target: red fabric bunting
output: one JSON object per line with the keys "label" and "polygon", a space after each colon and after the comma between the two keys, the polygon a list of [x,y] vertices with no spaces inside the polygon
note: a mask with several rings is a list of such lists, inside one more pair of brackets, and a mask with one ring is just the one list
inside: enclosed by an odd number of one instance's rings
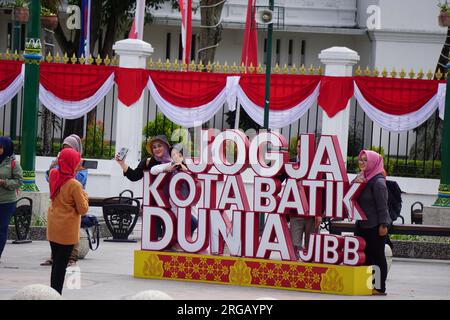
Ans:
{"label": "red fabric bunting", "polygon": [[439,81],[431,80],[405,79],[386,78],[364,77],[354,77],[355,81],[365,99],[373,106],[379,110],[388,114],[395,115],[402,115],[417,111],[429,101],[437,92]]}
{"label": "red fabric bunting", "polygon": [[[235,74],[192,72],[176,72],[150,71],[143,69],[132,69],[107,66],[50,63],[42,62],[40,69],[40,82],[46,90],[65,101],[80,101],[92,97],[112,74],[115,73],[115,81],[118,86],[118,97],[125,105],[130,106],[140,98],[150,76],[159,95],[171,105],[184,108],[192,108],[202,106],[211,102],[226,88],[227,78]],[[270,109],[277,111],[287,110],[298,105],[311,95],[320,81],[320,89],[318,103],[330,118],[345,108],[349,100],[354,94],[354,81],[356,83],[367,103],[385,113],[392,115],[402,115],[415,112],[427,103],[437,92],[439,81],[431,80],[403,79],[368,77],[336,77],[309,75],[271,75]],[[263,109],[265,98],[265,74],[242,74],[240,80],[240,86],[250,100]],[[0,91],[7,89],[20,73],[23,62],[19,61],[0,60]]]}
{"label": "red fabric bunting", "polygon": [[[311,95],[321,80],[321,76],[307,75],[272,75],[270,85],[270,110],[280,111],[289,109],[297,105]],[[240,82],[240,86],[251,101],[262,108],[264,107],[265,97],[265,75],[261,74],[254,74],[250,75],[242,75]]]}
{"label": "red fabric bunting", "polygon": [[0,60],[0,91],[2,91],[9,87],[14,80],[20,75],[23,62],[19,61]]}
{"label": "red fabric bunting", "polygon": [[130,106],[136,102],[141,97],[143,89],[146,87],[148,80],[148,74],[146,70],[142,69],[121,68],[117,68],[115,74],[115,81],[118,86],[118,96],[119,100],[127,106]]}
{"label": "red fabric bunting", "polygon": [[77,64],[41,63],[40,71],[40,82],[48,92],[49,91],[57,97],[63,100],[70,101],[79,101],[93,96],[117,68],[108,66],[83,65]]}
{"label": "red fabric bunting", "polygon": [[217,97],[222,90],[226,87],[227,78],[227,74],[197,72],[175,72],[149,71],[150,76],[159,94],[167,101],[173,105],[180,107],[190,108],[197,107],[207,104]]}
{"label": "red fabric bunting", "polygon": [[353,95],[354,91],[353,77],[337,77],[323,76],[321,82],[320,87],[320,91],[318,99],[318,104],[326,113],[330,118],[337,114],[339,112],[345,109],[349,101]]}

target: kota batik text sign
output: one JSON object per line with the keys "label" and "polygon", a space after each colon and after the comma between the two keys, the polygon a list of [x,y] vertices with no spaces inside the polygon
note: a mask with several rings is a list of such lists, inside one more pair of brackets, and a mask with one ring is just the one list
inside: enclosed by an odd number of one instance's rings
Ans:
{"label": "kota batik text sign", "polygon": [[[220,260],[226,244],[231,257],[224,258],[224,263],[232,258],[242,258],[246,267],[270,257],[273,252],[277,252],[283,261],[289,264],[298,264],[288,227],[287,216],[341,218],[366,219],[356,200],[364,185],[357,183],[350,183],[345,168],[337,137],[330,135],[321,135],[316,146],[313,134],[300,135],[300,155],[298,162],[289,162],[286,141],[278,132],[261,132],[250,140],[240,130],[227,130],[213,136],[212,130],[202,130],[201,139],[198,157],[185,159],[188,172],[164,172],[154,176],[147,173],[144,178],[144,204],[142,230],[142,251],[162,252],[158,255],[152,255],[153,264],[157,258],[164,270],[163,260],[172,253],[164,252],[177,243],[184,253],[173,253],[184,261],[190,257],[206,256],[205,252]],[[299,254],[303,263],[321,264],[323,275],[328,270],[326,265],[359,266],[365,262],[364,250],[366,242],[360,237],[322,234],[313,234],[308,247]],[[196,233],[191,237],[191,215],[193,211],[199,219]],[[156,218],[163,222],[165,232],[160,238],[156,238]],[[253,180],[245,186],[242,172],[249,169],[253,171]],[[230,144],[235,152],[232,162],[227,159],[226,150],[230,150]],[[266,215],[263,230],[259,231],[259,219],[261,214]],[[230,223],[224,217],[224,212],[229,213]],[[181,194],[182,187],[189,191]],[[282,183],[280,176],[286,177]]]}

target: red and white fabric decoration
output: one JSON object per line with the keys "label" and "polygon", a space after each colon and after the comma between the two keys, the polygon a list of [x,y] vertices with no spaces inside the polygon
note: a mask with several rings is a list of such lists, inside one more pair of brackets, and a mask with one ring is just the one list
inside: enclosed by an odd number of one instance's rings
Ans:
{"label": "red and white fabric decoration", "polygon": [[[272,129],[277,129],[288,125],[303,116],[311,107],[316,101],[319,94],[320,86],[320,76],[303,76],[273,75],[271,79],[269,126]],[[251,118],[262,127],[264,123],[265,81],[265,75],[249,75],[247,76],[242,76],[239,84],[237,97],[239,102]]]}
{"label": "red and white fabric decoration", "polygon": [[0,107],[6,105],[19,91],[22,87],[24,83],[24,66],[22,62],[16,61],[3,61],[0,65]]}
{"label": "red and white fabric decoration", "polygon": [[[265,75],[259,74],[236,75],[215,73],[150,71],[143,69],[132,69],[107,66],[49,63],[43,62],[40,67],[40,77],[39,96],[41,103],[58,116],[67,119],[73,119],[81,117],[97,106],[116,83],[118,88],[118,99],[126,106],[131,106],[142,97],[143,90],[147,87],[159,108],[170,120],[184,127],[198,126],[210,120],[227,101],[229,110],[234,111],[237,100],[251,118],[260,125],[264,125],[265,83]],[[439,108],[439,115],[443,120],[445,104],[446,86],[445,81],[364,77],[334,77],[306,75],[272,75],[271,84],[269,126],[273,129],[285,127],[302,117],[316,102],[330,118],[347,107],[349,99],[354,96],[368,117],[382,128],[394,132],[400,132],[414,129],[423,123]],[[19,91],[24,84],[24,64],[19,61],[0,60],[0,106],[6,105]]]}
{"label": "red and white fabric decoration", "polygon": [[192,127],[201,125],[209,120],[219,111],[230,96],[236,95],[236,90],[239,77],[228,77],[224,74],[198,73],[189,72],[187,73],[151,71],[147,86],[151,95],[162,112],[172,121],[184,127]]}
{"label": "red and white fabric decoration", "polygon": [[149,76],[148,71],[143,69],[125,68],[116,68],[115,73],[115,81],[117,85],[118,89],[118,100],[128,107],[132,105],[137,102],[142,95],[143,91],[147,85],[148,80]]}
{"label": "red and white fabric decoration", "polygon": [[101,66],[41,63],[41,67],[39,91],[39,99],[43,105],[59,117],[67,119],[75,119],[80,117],[87,113],[97,106],[113,87],[114,83],[114,68]]}
{"label": "red and white fabric decoration", "polygon": [[344,77],[326,76],[321,79],[319,98],[318,96],[318,104],[330,118],[334,117],[338,113],[346,108],[350,99],[352,98],[354,90],[353,77]]}
{"label": "red and white fabric decoration", "polygon": [[427,120],[436,110],[441,104],[441,114],[442,112],[442,98],[444,95],[445,85],[439,85],[438,81],[408,79],[374,78],[365,77],[356,77],[354,81],[354,94],[359,104],[369,118],[382,128],[394,132],[399,132],[411,130],[419,126]]}
{"label": "red and white fabric decoration", "polygon": [[183,48],[182,61],[189,65],[191,49],[192,25],[192,0],[178,0],[179,5],[181,14],[181,26],[182,46]]}
{"label": "red and white fabric decoration", "polygon": [[446,83],[439,83],[438,88],[437,96],[439,107],[439,116],[443,121],[444,119],[445,104],[446,90]]}

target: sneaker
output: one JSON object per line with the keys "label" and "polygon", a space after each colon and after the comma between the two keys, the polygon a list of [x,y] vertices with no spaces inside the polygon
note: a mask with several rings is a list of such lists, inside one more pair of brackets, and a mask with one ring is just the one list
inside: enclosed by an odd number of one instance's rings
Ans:
{"label": "sneaker", "polygon": [[74,260],[69,260],[68,264],[68,268],[69,267],[76,265],[76,261]]}

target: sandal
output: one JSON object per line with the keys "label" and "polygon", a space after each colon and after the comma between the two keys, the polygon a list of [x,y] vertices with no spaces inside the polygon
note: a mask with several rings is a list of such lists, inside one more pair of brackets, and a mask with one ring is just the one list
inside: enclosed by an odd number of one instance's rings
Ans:
{"label": "sandal", "polygon": [[53,263],[54,262],[50,259],[47,260],[40,264],[42,266],[51,266]]}
{"label": "sandal", "polygon": [[372,289],[372,295],[381,296],[386,296],[387,294],[386,292],[382,292],[376,289]]}

